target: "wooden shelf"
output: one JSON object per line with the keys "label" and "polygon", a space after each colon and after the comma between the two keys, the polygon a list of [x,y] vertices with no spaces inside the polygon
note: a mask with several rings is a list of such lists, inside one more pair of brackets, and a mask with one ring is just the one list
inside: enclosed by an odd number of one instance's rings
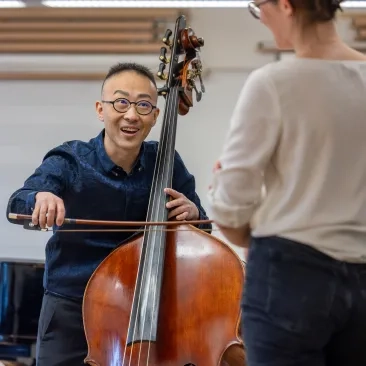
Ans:
{"label": "wooden shelf", "polygon": [[30,21],[42,21],[70,20],[72,19],[77,21],[84,20],[113,19],[116,21],[125,20],[129,21],[159,19],[169,19],[176,18],[178,12],[179,14],[181,9],[169,8],[62,8],[40,7],[27,7],[18,9],[9,8],[1,9],[0,16],[0,20],[11,21],[15,20]]}
{"label": "wooden shelf", "polygon": [[159,56],[159,52],[162,44],[157,42],[153,43],[133,43],[111,42],[107,43],[94,41],[95,42],[91,42],[69,42],[68,43],[52,42],[31,42],[6,43],[4,42],[0,43],[0,53],[16,53],[23,54],[27,53],[38,54],[50,54],[54,53],[71,54],[149,54],[157,54],[157,58]]}
{"label": "wooden shelf", "polygon": [[75,73],[66,72],[68,73],[56,72],[13,72],[9,73],[5,72],[0,72],[0,80],[25,81],[43,81],[45,80],[54,81],[101,81],[105,78],[105,73],[83,73],[79,72]]}
{"label": "wooden shelf", "polygon": [[2,9],[0,13],[0,53],[13,53],[22,54],[26,53],[63,54],[100,54],[109,53],[135,54],[158,53],[163,45],[161,40],[167,28],[173,29],[176,18],[182,13],[179,9],[127,9],[89,8],[85,9],[63,8],[31,7],[18,9]]}

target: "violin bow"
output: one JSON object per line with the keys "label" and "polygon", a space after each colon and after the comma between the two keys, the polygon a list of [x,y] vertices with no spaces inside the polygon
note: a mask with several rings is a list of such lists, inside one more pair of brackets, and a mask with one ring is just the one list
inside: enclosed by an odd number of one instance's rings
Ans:
{"label": "violin bow", "polygon": [[[62,224],[78,225],[101,226],[121,227],[125,226],[130,227],[153,226],[170,226],[189,225],[212,224],[214,220],[198,220],[176,221],[146,222],[148,221],[117,221],[99,220],[81,219],[65,218]],[[28,230],[45,231],[50,231],[54,229],[47,227],[43,229],[39,225],[32,224],[32,216],[28,215],[13,213],[8,214],[9,219],[16,220],[23,220],[23,227]],[[57,229],[54,231],[71,232],[133,232],[137,230],[133,228],[126,229],[89,229],[85,230],[81,229]],[[214,231],[214,229],[199,229],[203,231]],[[160,229],[166,231],[174,231],[177,229],[167,229]],[[146,231],[152,229],[145,229],[137,231]]]}

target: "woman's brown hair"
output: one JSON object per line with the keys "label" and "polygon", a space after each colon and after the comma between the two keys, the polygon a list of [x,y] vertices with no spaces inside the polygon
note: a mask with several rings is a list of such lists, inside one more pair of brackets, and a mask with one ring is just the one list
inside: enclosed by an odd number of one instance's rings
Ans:
{"label": "woman's brown hair", "polygon": [[343,0],[289,0],[294,9],[295,12],[302,16],[307,23],[314,23],[330,21],[334,19],[338,10],[342,10],[340,5]]}

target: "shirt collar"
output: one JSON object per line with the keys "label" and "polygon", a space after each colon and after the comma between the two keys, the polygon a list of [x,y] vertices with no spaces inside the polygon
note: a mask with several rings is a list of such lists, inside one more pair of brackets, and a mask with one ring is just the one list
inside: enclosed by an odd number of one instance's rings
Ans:
{"label": "shirt collar", "polygon": [[[98,156],[103,168],[107,172],[115,172],[116,169],[121,170],[121,168],[116,165],[110,158],[107,154],[104,145],[105,128],[99,134],[96,139],[96,147]],[[145,155],[145,142],[143,142],[141,146],[139,154],[133,166],[132,172],[146,168],[145,167],[146,160]]]}

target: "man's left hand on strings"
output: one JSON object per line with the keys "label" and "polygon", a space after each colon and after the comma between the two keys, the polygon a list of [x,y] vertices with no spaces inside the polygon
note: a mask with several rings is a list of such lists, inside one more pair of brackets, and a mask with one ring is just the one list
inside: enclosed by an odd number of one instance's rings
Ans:
{"label": "man's left hand on strings", "polygon": [[173,189],[169,188],[165,188],[164,192],[172,197],[172,200],[167,203],[166,206],[170,211],[168,217],[168,219],[174,218],[179,221],[188,220],[199,220],[199,213],[198,209],[195,204],[191,201],[183,194]]}

